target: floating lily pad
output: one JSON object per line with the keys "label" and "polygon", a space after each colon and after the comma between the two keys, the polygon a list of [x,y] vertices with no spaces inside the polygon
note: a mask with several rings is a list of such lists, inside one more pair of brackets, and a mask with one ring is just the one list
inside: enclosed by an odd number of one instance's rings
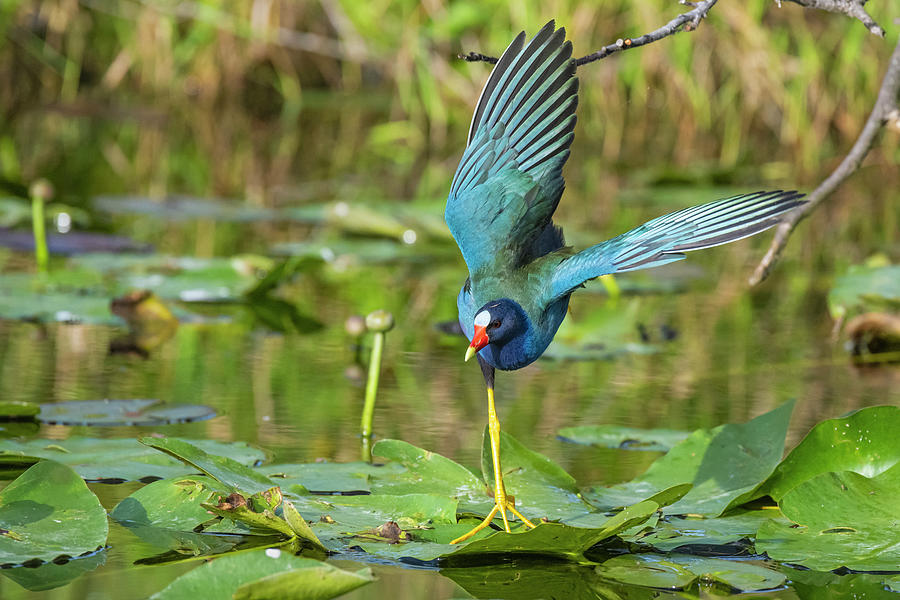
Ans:
{"label": "floating lily pad", "polygon": [[449,459],[440,455],[398,440],[381,440],[373,446],[373,455],[387,459],[404,468],[402,472],[390,472],[384,469],[372,472],[371,484],[373,492],[381,494],[405,494],[421,492],[425,486],[428,492],[448,496],[472,503],[485,502],[488,498],[485,484],[471,471]]}
{"label": "floating lily pad", "polygon": [[777,520],[785,524],[791,523],[776,509],[738,510],[729,512],[728,516],[707,518],[670,516],[659,521],[650,532],[642,532],[627,539],[645,544],[663,552],[691,546],[711,547],[716,546],[729,546],[741,541],[754,539],[757,531],[762,524],[770,520]]}
{"label": "floating lily pad", "polygon": [[[387,479],[405,472],[405,468],[396,462],[383,465],[375,465],[363,462],[344,463],[324,462],[315,463],[267,465],[259,469],[285,490],[295,485],[301,485],[310,492],[319,494],[338,493],[367,492],[371,490],[370,479]],[[388,489],[382,493],[391,493]],[[377,442],[376,447],[383,442]]]}
{"label": "floating lily pad", "polygon": [[896,441],[900,427],[900,406],[877,406],[862,409],[840,418],[827,420],[817,424],[778,466],[763,487],[763,492],[779,500],[790,490],[807,480],[825,472],[853,471],[870,478],[900,463],[900,444]]}
{"label": "floating lily pad", "polygon": [[325,600],[348,592],[374,580],[370,570],[366,569],[355,572],[349,572],[317,560],[298,557],[277,549],[267,549],[228,555],[205,563],[175,580],[164,589],[151,597],[154,600],[195,600],[199,598],[206,600],[258,599],[281,600]]}
{"label": "floating lily pad", "polygon": [[87,487],[83,480],[71,468],[53,461],[41,461],[30,468],[0,492],[0,565],[17,565],[33,559],[51,561],[62,556],[72,557],[95,551],[106,543],[108,528],[106,513],[98,499]]}
{"label": "floating lily pad", "polygon": [[869,478],[851,471],[822,473],[793,488],[782,497],[780,505],[783,514],[801,527],[772,522],[764,523],[758,531],[756,545],[758,550],[766,553],[773,559],[802,565],[817,570],[830,570],[842,567],[858,570],[877,570],[900,571],[900,513],[897,509],[897,500],[900,495],[900,465],[876,477]]}
{"label": "floating lily pad", "polygon": [[[132,439],[100,439],[75,437],[64,440],[48,440],[34,439],[23,442],[14,440],[0,440],[0,465],[8,470],[20,470],[29,466],[41,458],[51,459],[71,466],[86,480],[126,481],[150,478],[159,479],[188,474],[198,470]],[[212,440],[191,440],[191,443],[212,454],[225,454],[244,465],[254,465],[265,458],[265,454],[260,450],[242,442],[220,442]]]}
{"label": "floating lily pad", "polygon": [[190,442],[174,438],[159,438],[145,437],[140,439],[141,443],[165,453],[181,461],[223,484],[231,491],[236,491],[246,494],[251,494],[269,489],[273,484],[272,480],[261,473],[242,464],[229,456],[224,456],[208,453],[198,446]]}
{"label": "floating lily pad", "polygon": [[150,527],[175,531],[193,531],[197,525],[209,521],[212,517],[202,504],[214,502],[221,496],[230,492],[226,487],[212,478],[201,476],[197,477],[169,479],[154,482],[142,487],[118,503],[110,513],[111,517],[124,525],[131,527]]}
{"label": "floating lily pad", "polygon": [[192,422],[212,418],[216,414],[213,408],[203,405],[179,404],[167,404],[155,399],[117,399],[111,400],[73,401],[41,404],[38,420],[48,424],[77,426],[150,426],[167,424]]}
{"label": "floating lily pad", "polygon": [[73,272],[53,272],[45,277],[41,277],[27,273],[8,273],[0,274],[0,289],[5,290],[0,296],[0,318],[49,322],[107,324],[116,324],[121,321],[109,311],[109,298],[102,286],[97,274],[79,270]]}
{"label": "floating lily pad", "polygon": [[778,588],[786,582],[786,576],[770,568],[749,562],[683,555],[628,554],[611,558],[597,568],[598,572],[604,577],[625,583],[646,587],[677,590],[686,588],[696,581],[716,582],[738,591],[758,591]]}
{"label": "floating lily pad", "polygon": [[813,571],[805,569],[782,566],[781,570],[787,575],[791,582],[791,587],[801,600],[843,600],[848,599],[871,600],[896,600],[900,587],[892,587],[892,581],[900,581],[900,577],[892,575],[856,573],[851,574]]}
{"label": "floating lily pad", "polygon": [[665,429],[646,429],[609,425],[567,427],[559,430],[558,434],[563,440],[580,444],[619,449],[656,451],[663,452],[667,451],[688,437],[690,432]]}
{"label": "floating lily pad", "polygon": [[601,578],[592,565],[582,565],[566,562],[543,562],[538,566],[524,565],[517,561],[510,564],[498,563],[442,568],[440,574],[455,582],[473,597],[494,600],[545,600],[549,599],[582,600],[614,599],[643,600],[652,600],[656,592],[628,586]]}
{"label": "floating lily pad", "polygon": [[212,219],[218,221],[248,222],[277,220],[280,216],[278,212],[270,209],[251,206],[239,200],[230,200],[218,198],[203,198],[180,195],[171,195],[164,198],[153,198],[142,196],[98,196],[93,199],[93,206],[101,211],[114,214],[145,215],[173,221],[181,221],[195,219]]}
{"label": "floating lily pad", "polygon": [[4,401],[0,403],[0,420],[19,419],[28,419],[38,414],[41,410],[41,405],[29,402],[9,401]]}
{"label": "floating lily pad", "polygon": [[290,496],[293,503],[306,520],[318,523],[334,524],[333,531],[340,534],[353,534],[373,528],[390,521],[396,522],[403,530],[423,526],[456,523],[457,500],[435,494],[418,493],[402,495],[336,496],[329,497],[315,496]]}
{"label": "floating lily pad", "polygon": [[854,266],[845,274],[837,278],[833,287],[828,296],[828,305],[833,318],[838,319],[842,318],[854,310],[868,310],[900,307],[900,265],[887,265],[883,266]]}
{"label": "floating lily pad", "polygon": [[67,585],[84,574],[104,565],[107,557],[107,551],[103,549],[66,561],[48,562],[36,567],[26,567],[7,569],[0,569],[0,574],[10,579],[29,591],[43,591],[57,588]]}
{"label": "floating lily pad", "polygon": [[684,498],[666,509],[666,514],[703,514],[718,516],[728,509],[760,496],[759,487],[774,470],[782,454],[793,402],[789,402],[744,424],[727,424],[708,430],[698,430],[651,465],[643,475],[628,483],[607,487],[594,487],[586,494],[587,500],[601,509],[630,504],[664,489],[685,482],[691,482],[695,486]]}
{"label": "floating lily pad", "polygon": [[556,336],[542,356],[558,360],[608,360],[624,354],[651,354],[659,351],[659,347],[654,344],[643,342],[638,329],[639,305],[638,301],[630,301],[626,305],[609,303],[595,308],[588,315],[580,315],[578,319],[568,319],[564,320]]}

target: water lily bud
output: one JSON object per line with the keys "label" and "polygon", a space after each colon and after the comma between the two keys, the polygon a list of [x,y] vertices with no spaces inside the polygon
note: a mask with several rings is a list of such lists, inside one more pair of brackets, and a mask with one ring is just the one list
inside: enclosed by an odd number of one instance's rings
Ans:
{"label": "water lily bud", "polygon": [[52,199],[54,195],[54,189],[52,185],[48,180],[42,178],[33,182],[30,187],[29,192],[31,197],[37,197],[46,200]]}
{"label": "water lily bud", "polygon": [[369,330],[375,332],[386,332],[393,328],[394,324],[394,318],[391,313],[383,310],[376,310],[368,315],[365,320],[366,325]]}

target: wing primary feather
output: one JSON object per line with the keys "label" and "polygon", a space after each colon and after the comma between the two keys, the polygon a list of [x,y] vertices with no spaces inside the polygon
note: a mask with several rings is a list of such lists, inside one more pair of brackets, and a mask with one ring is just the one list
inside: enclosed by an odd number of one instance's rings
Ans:
{"label": "wing primary feather", "polygon": [[523,46],[526,35],[524,31],[521,31],[500,57],[478,99],[468,135],[467,144],[472,142],[474,136],[477,131],[488,100],[513,61],[517,57]]}

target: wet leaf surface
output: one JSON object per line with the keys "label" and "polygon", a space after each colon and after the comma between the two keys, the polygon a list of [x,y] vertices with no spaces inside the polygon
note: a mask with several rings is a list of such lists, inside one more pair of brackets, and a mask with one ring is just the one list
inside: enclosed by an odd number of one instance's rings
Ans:
{"label": "wet leaf surface", "polygon": [[854,311],[871,310],[900,307],[900,265],[885,265],[881,266],[854,266],[845,274],[837,278],[828,296],[829,310],[835,319],[842,318]]}
{"label": "wet leaf surface", "polygon": [[611,558],[598,567],[598,571],[603,577],[634,585],[646,587],[666,589],[684,589],[696,581],[715,582],[737,591],[747,592],[773,589],[782,586],[787,579],[784,575],[768,567],[751,562],[681,555],[631,554]]}
{"label": "wet leaf surface", "polygon": [[[69,465],[84,478],[90,480],[132,481],[147,478],[165,478],[197,472],[196,468],[187,465],[133,439],[104,439],[73,437],[65,440],[50,440],[36,439],[21,441],[8,439],[0,440],[0,465],[8,470],[19,470],[32,464],[39,458],[46,458]],[[265,458],[265,454],[260,450],[243,442],[220,442],[212,440],[190,440],[191,444],[211,454],[228,456],[246,466],[253,465]]]}
{"label": "wet leaf surface", "polygon": [[256,470],[252,469],[229,457],[207,453],[200,447],[184,440],[173,438],[159,438],[145,437],[140,439],[141,443],[170,455],[225,485],[230,491],[238,491],[248,494],[264,491],[272,487],[272,480]]}
{"label": "wet leaf surface", "polygon": [[844,417],[822,421],[815,426],[778,466],[761,490],[777,500],[783,497],[789,490],[821,473],[847,471],[853,471],[871,478],[900,462],[900,446],[897,442],[897,433],[900,429],[900,406],[877,406],[858,410]]}
{"label": "wet leaf surface", "polygon": [[587,500],[602,509],[625,505],[677,484],[691,482],[695,486],[682,500],[666,508],[666,514],[701,514],[718,516],[727,509],[758,497],[760,484],[768,478],[781,458],[793,402],[789,402],[744,424],[727,424],[708,430],[698,430],[653,463],[645,473],[631,482],[604,488],[594,487],[586,495]]}
{"label": "wet leaf surface", "polygon": [[370,570],[366,569],[353,573],[314,559],[297,557],[278,549],[245,552],[224,556],[203,564],[172,582],[169,586],[151,597],[155,600],[194,600],[201,598],[208,600],[229,600],[233,598],[279,600],[324,600],[338,596],[374,580]]}
{"label": "wet leaf surface", "polygon": [[83,480],[70,468],[60,463],[46,460],[34,465],[0,492],[0,564],[17,565],[32,559],[51,561],[61,556],[72,557],[95,551],[106,543],[108,528],[106,513],[97,497],[89,490]]}
{"label": "wet leaf surface", "polygon": [[593,425],[587,426],[567,427],[559,430],[558,434],[564,441],[573,442],[578,444],[591,445],[618,449],[666,452],[689,436],[690,432],[665,429],[644,429],[611,425]]}
{"label": "wet leaf surface", "polygon": [[877,570],[900,571],[900,513],[897,509],[897,499],[900,495],[900,464],[870,479],[852,471],[822,473],[793,488],[782,497],[779,504],[784,515],[799,526],[770,522],[765,523],[759,528],[756,544],[758,550],[779,561],[803,565],[816,570],[830,570],[842,567],[866,571]]}
{"label": "wet leaf surface", "polygon": [[108,426],[148,426],[190,422],[211,418],[215,416],[215,410],[209,406],[186,404],[167,404],[155,399],[118,399],[114,400],[88,400],[41,404],[37,419],[43,423],[63,425]]}

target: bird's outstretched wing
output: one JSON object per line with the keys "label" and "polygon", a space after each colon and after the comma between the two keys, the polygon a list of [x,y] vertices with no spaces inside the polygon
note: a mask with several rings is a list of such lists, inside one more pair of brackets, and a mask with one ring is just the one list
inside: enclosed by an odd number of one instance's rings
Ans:
{"label": "bird's outstretched wing", "polygon": [[773,191],[740,195],[685,209],[659,217],[619,236],[562,259],[553,271],[550,300],[564,296],[588,280],[607,274],[654,267],[685,258],[684,252],[721,245],[759,233],[777,224],[783,214],[804,203],[803,194],[793,191]]}
{"label": "bird's outstretched wing", "polygon": [[556,29],[552,20],[526,44],[524,31],[517,36],[496,64],[480,96],[470,128],[467,146],[453,180],[445,211],[445,218],[472,275],[483,268],[500,269],[515,267],[562,246],[561,232],[550,222],[564,187],[561,170],[568,156],[574,128],[578,86],[570,41],[566,43],[564,28]]}

